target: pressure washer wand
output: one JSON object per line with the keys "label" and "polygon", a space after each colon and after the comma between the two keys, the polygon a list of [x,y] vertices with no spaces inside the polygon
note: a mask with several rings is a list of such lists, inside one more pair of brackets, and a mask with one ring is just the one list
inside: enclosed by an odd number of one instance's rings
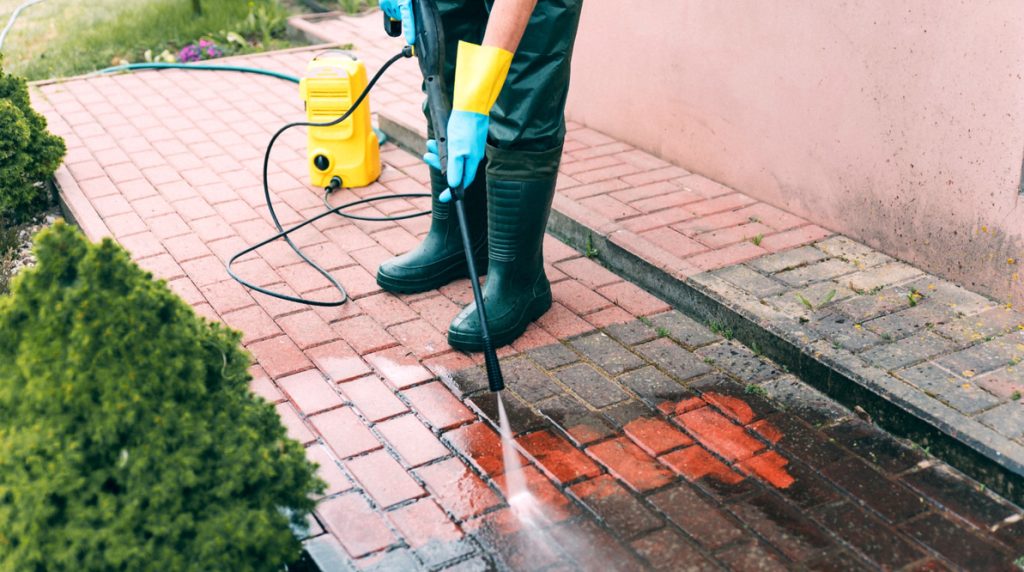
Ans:
{"label": "pressure washer wand", "polygon": [[[431,118],[441,167],[444,171],[447,166],[447,124],[450,113],[450,102],[445,84],[443,68],[445,44],[443,40],[440,15],[433,0],[413,0],[416,35],[415,51],[424,79],[424,83],[428,96],[428,108]],[[475,264],[464,206],[464,189],[451,189],[452,199],[457,215],[478,317],[481,324],[484,357],[490,391],[497,392],[504,389],[504,380],[493,342],[490,336],[483,297]],[[385,28],[388,34],[397,36],[400,32],[400,25],[385,16]]]}

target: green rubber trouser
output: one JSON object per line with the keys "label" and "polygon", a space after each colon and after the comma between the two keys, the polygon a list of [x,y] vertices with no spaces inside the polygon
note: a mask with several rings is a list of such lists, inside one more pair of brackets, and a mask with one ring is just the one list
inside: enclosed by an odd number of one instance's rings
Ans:
{"label": "green rubber trouser", "polygon": [[[571,58],[583,0],[539,0],[515,54],[505,84],[491,112],[488,138],[486,174],[502,180],[543,180],[556,178],[565,134],[564,109],[568,93]],[[481,44],[494,0],[437,0],[445,41],[445,77],[450,96],[453,87],[458,41]],[[428,133],[433,133],[428,112]]]}

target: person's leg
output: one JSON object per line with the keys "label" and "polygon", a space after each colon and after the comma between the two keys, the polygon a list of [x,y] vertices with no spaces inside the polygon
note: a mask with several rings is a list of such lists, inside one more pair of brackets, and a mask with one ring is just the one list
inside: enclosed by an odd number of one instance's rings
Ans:
{"label": "person's leg", "polygon": [[[496,346],[511,343],[551,306],[550,284],[544,272],[542,250],[544,233],[554,192],[565,133],[564,108],[568,92],[571,56],[583,0],[546,0],[538,3],[515,55],[506,82],[492,111],[488,140],[486,177],[488,198],[488,237],[489,267],[484,293],[489,330]],[[483,345],[475,306],[471,304],[458,315],[449,327],[448,339],[451,346],[468,351],[479,351]]]}
{"label": "person's leg", "polygon": [[[412,293],[432,290],[469,274],[456,218],[452,204],[438,201],[439,195],[448,187],[439,170],[430,167],[432,218],[431,227],[421,244],[411,251],[383,263],[378,269],[377,282],[385,290],[398,293]],[[459,39],[478,43],[482,39],[487,13],[482,0],[463,1],[443,0],[437,2],[445,38],[445,73],[450,99],[454,76],[456,51]],[[483,177],[479,177],[467,192],[465,205],[469,222],[469,231],[474,244],[475,261],[479,272],[485,273],[487,268],[486,187]],[[433,126],[425,102],[424,109],[428,125],[428,137],[433,138]]]}

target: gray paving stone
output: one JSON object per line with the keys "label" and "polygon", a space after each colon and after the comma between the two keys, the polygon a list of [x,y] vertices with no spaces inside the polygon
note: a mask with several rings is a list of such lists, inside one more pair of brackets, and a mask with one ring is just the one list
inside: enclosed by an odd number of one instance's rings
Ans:
{"label": "gray paving stone", "polygon": [[628,346],[632,346],[652,340],[658,337],[654,328],[649,326],[638,320],[629,322],[617,324],[612,324],[604,329],[611,336],[623,344]]}
{"label": "gray paving stone", "polygon": [[834,259],[828,260],[775,274],[775,278],[791,286],[801,287],[814,282],[824,281],[855,272],[857,267],[845,261]]}
{"label": "gray paving stone", "polygon": [[953,283],[935,276],[927,275],[903,285],[908,289],[914,288],[930,301],[948,306],[955,311],[968,315],[973,315],[997,306],[996,302]]}
{"label": "gray paving stone", "polygon": [[668,333],[669,337],[691,348],[695,348],[718,341],[721,337],[714,333],[705,326],[676,311],[671,311],[651,317],[650,321],[655,328],[659,329],[664,328]]}
{"label": "gray paving stone", "polygon": [[699,349],[695,353],[706,360],[713,360],[713,365],[730,373],[746,383],[759,383],[778,376],[782,373],[773,363],[761,359],[745,346],[733,341],[727,341]]}
{"label": "gray paving stone", "polygon": [[671,376],[680,381],[684,381],[711,371],[711,367],[699,357],[666,338],[662,338],[635,347],[644,357],[657,364]]}
{"label": "gray paving stone", "polygon": [[915,334],[927,328],[936,328],[954,319],[951,308],[936,305],[920,304],[900,311],[864,322],[863,327],[878,334],[888,341],[895,341]]}
{"label": "gray paving stone", "polygon": [[959,377],[943,369],[931,362],[926,363],[897,371],[895,375],[933,397],[946,393],[952,388],[959,387],[962,381]]}
{"label": "gray paving stone", "polygon": [[919,269],[900,262],[890,262],[843,277],[843,284],[856,292],[864,292],[904,282],[923,274]]}
{"label": "gray paving stone", "polygon": [[808,323],[808,327],[819,332],[835,345],[852,352],[858,352],[883,343],[883,339],[877,334],[866,329],[844,315],[835,313],[830,313]]}
{"label": "gray paving stone", "polygon": [[640,418],[649,418],[656,414],[640,400],[629,400],[620,402],[602,411],[604,415],[616,426],[620,428],[624,427],[634,420]]}
{"label": "gray paving stone", "polygon": [[533,362],[522,357],[502,361],[503,376],[510,383],[515,392],[528,402],[535,403],[562,392],[548,374]]}
{"label": "gray paving stone", "polygon": [[811,246],[806,246],[769,255],[747,263],[750,266],[762,272],[771,274],[799,267],[826,259],[828,255]]}
{"label": "gray paving stone", "polygon": [[1005,307],[997,307],[982,312],[973,316],[964,316],[937,328],[938,333],[957,341],[974,342],[1020,329],[1024,323],[1024,314]]}
{"label": "gray paving stone", "polygon": [[569,342],[574,348],[611,375],[616,376],[645,365],[644,360],[634,354],[612,338],[603,332],[597,332],[573,339]]}
{"label": "gray paving stone", "polygon": [[544,369],[551,370],[578,361],[579,357],[576,353],[567,347],[561,344],[553,344],[530,350],[526,353]]}
{"label": "gray paving stone", "polygon": [[599,409],[619,402],[628,399],[628,394],[587,363],[575,365],[556,373],[557,378],[590,405]]}
{"label": "gray paving stone", "polygon": [[747,292],[752,293],[761,298],[786,290],[786,286],[743,265],[732,265],[714,272],[719,277]]}
{"label": "gray paving stone", "polygon": [[986,412],[978,417],[981,422],[991,427],[1002,434],[1015,439],[1024,436],[1024,403],[1019,402],[1013,402],[1005,403]]}
{"label": "gray paving stone", "polygon": [[897,375],[920,389],[926,394],[963,413],[970,415],[990,408],[999,403],[999,399],[993,396],[974,384],[967,382],[929,362],[918,366],[898,371]]}
{"label": "gray paving stone", "polygon": [[906,296],[907,290],[897,287],[890,287],[873,294],[857,295],[838,304],[836,309],[858,322],[863,322],[883,315],[892,313],[910,307]]}
{"label": "gray paving stone", "polygon": [[930,332],[926,331],[903,339],[893,343],[885,344],[872,348],[862,353],[861,357],[872,364],[890,371],[896,370],[932,357],[954,350],[957,346],[954,342]]}
{"label": "gray paving stone", "polygon": [[1024,356],[1024,352],[1012,342],[1000,339],[975,345],[951,354],[946,355],[935,360],[941,366],[965,378],[971,378],[977,375],[1009,365],[1013,361]]}
{"label": "gray paving stone", "polygon": [[845,236],[838,235],[814,244],[818,249],[832,257],[840,258],[863,268],[875,266],[892,261],[892,258],[867,246],[857,242]]}
{"label": "gray paving stone", "polygon": [[781,406],[789,413],[793,413],[815,426],[831,425],[851,416],[851,412],[819,391],[808,385],[792,375],[785,375],[778,378],[765,382],[760,386],[766,391],[768,398]]}
{"label": "gray paving stone", "polygon": [[[793,318],[810,318],[813,313],[822,309],[829,309],[838,303],[855,295],[852,291],[833,282],[821,282],[803,288],[789,290],[779,294],[765,298],[764,302]],[[810,303],[810,308],[802,301],[804,300]]]}
{"label": "gray paving stone", "polygon": [[668,402],[673,404],[695,395],[694,393],[678,382],[672,379],[652,366],[647,366],[626,374],[618,378],[619,382],[634,392],[650,406],[656,408],[663,403]]}
{"label": "gray paving stone", "polygon": [[1000,399],[988,393],[973,383],[967,383],[958,388],[939,395],[939,399],[948,405],[966,414],[971,415],[984,411],[993,407],[1000,403]]}

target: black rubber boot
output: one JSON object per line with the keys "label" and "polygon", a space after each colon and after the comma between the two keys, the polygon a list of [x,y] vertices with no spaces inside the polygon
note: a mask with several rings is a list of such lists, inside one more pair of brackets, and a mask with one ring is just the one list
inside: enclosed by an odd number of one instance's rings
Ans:
{"label": "black rubber boot", "polygon": [[[432,218],[430,230],[420,245],[411,251],[382,263],[377,272],[377,282],[384,290],[395,293],[417,293],[438,288],[454,280],[468,276],[468,270],[456,214],[452,203],[443,203],[438,200],[439,195],[447,188],[447,183],[439,171],[431,168]],[[465,205],[470,236],[474,246],[475,262],[478,273],[486,274],[488,266],[487,253],[486,184],[474,182],[466,193]]]}
{"label": "black rubber boot", "polygon": [[[543,240],[555,187],[555,180],[519,181],[502,180],[488,177],[488,231],[489,271],[483,291],[484,301],[490,334],[496,347],[509,344],[521,335],[529,324],[544,314],[552,305],[550,284],[544,272],[542,253]],[[483,347],[480,324],[474,303],[463,309],[452,322],[448,331],[448,341],[452,347],[465,351],[481,351]]]}

